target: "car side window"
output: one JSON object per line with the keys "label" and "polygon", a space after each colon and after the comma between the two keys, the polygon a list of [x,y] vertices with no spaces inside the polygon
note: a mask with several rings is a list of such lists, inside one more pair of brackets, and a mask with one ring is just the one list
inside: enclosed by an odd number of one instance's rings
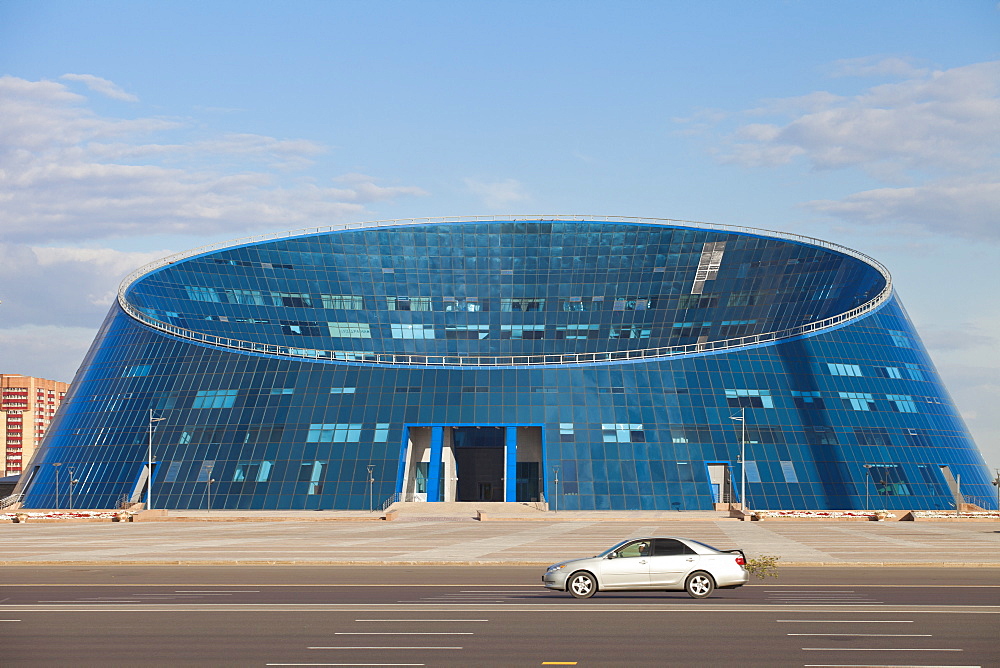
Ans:
{"label": "car side window", "polygon": [[618,558],[648,556],[648,543],[644,541],[641,541],[632,543],[621,548],[617,551]]}
{"label": "car side window", "polygon": [[654,556],[671,556],[695,553],[688,546],[681,542],[673,539],[656,539],[654,545]]}

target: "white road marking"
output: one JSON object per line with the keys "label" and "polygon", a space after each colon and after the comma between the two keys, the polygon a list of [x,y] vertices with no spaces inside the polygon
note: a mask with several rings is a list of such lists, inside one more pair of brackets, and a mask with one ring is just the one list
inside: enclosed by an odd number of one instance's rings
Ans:
{"label": "white road marking", "polygon": [[0,619],[0,622],[20,622],[23,620],[17,619]]}
{"label": "white road marking", "polygon": [[398,603],[417,603],[417,604],[433,602],[448,603],[460,604],[465,603],[469,604],[480,603],[493,603],[502,604],[507,602],[503,600],[479,599],[464,601],[448,601],[435,597],[431,597],[427,598],[414,600],[399,600]]}
{"label": "white road marking", "polygon": [[314,647],[307,647],[307,649],[314,650],[460,650],[464,647],[456,646],[316,646]]}
{"label": "white road marking", "polygon": [[335,632],[334,635],[474,635],[474,632]]}
{"label": "white road marking", "polygon": [[[458,593],[467,594],[518,594],[533,593],[531,592],[526,592],[522,590],[465,590]],[[544,595],[548,592],[534,592],[534,595]]]}
{"label": "white road marking", "polygon": [[490,620],[484,619],[356,619],[355,622],[450,622],[487,622]]}
{"label": "white road marking", "polygon": [[795,620],[779,619],[775,622],[784,623],[914,623],[913,620]]}
{"label": "white road marking", "polygon": [[905,665],[892,664],[888,665],[870,664],[805,664],[805,668],[983,668],[978,665],[967,666],[945,665],[913,665],[909,664]]}
{"label": "white road marking", "polygon": [[842,648],[800,648],[804,651],[910,651],[914,652],[918,651],[927,652],[960,652],[964,649],[944,648]]}
{"label": "white road marking", "polygon": [[175,590],[175,593],[200,594],[223,594],[246,593],[260,593],[260,590],[228,590],[224,591],[210,590]]}
{"label": "white road marking", "polygon": [[424,666],[427,664],[417,663],[269,663],[265,666]]}
{"label": "white road marking", "polygon": [[854,637],[932,637],[932,634],[872,634],[850,633],[841,633],[832,632],[828,633],[788,633],[787,636],[832,636],[843,637],[847,636]]}

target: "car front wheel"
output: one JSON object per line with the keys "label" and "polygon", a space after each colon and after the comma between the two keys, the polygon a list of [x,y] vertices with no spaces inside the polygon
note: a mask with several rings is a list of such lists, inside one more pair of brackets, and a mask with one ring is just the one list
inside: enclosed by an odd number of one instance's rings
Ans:
{"label": "car front wheel", "polygon": [[685,591],[693,598],[699,599],[705,598],[711,595],[715,588],[715,583],[711,576],[704,572],[696,572],[689,575],[685,583]]}
{"label": "car front wheel", "polygon": [[580,572],[571,576],[567,584],[568,591],[576,598],[590,598],[597,592],[597,582],[592,574],[584,572]]}

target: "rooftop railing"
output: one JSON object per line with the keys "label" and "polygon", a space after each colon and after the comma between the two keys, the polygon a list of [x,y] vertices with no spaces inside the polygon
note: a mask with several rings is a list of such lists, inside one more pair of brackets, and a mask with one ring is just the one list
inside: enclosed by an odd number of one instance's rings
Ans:
{"label": "rooftop railing", "polygon": [[[460,366],[485,367],[583,364],[630,361],[713,352],[762,344],[815,333],[861,317],[875,310],[892,296],[892,280],[888,270],[876,260],[855,250],[815,238],[764,229],[677,220],[602,216],[479,216],[469,217],[430,218],[364,222],[261,235],[204,246],[163,258],[138,269],[127,276],[119,287],[118,300],[121,307],[132,318],[155,329],[180,338],[219,347],[254,353],[314,360],[410,366]],[[526,222],[530,221],[601,222],[619,222],[644,225],[671,225],[733,233],[754,234],[817,246],[850,256],[875,268],[885,279],[885,286],[874,298],[844,313],[785,329],[741,337],[666,347],[601,352],[528,355],[444,355],[310,349],[249,341],[218,336],[176,326],[153,318],[127,301],[126,292],[133,283],[153,271],[189,258],[222,249],[276,240],[345,230],[463,222]]]}

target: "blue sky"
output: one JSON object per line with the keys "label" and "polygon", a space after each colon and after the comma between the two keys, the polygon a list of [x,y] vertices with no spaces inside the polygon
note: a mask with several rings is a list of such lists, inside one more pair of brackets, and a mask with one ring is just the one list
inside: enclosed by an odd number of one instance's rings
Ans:
{"label": "blue sky", "polygon": [[0,371],[71,380],[125,272],[167,253],[250,234],[361,220],[479,214],[599,214],[674,218],[754,226],[816,236],[859,249],[884,262],[988,462],[1000,467],[1000,251],[1000,6],[996,1],[678,2],[80,2],[0,0]]}

